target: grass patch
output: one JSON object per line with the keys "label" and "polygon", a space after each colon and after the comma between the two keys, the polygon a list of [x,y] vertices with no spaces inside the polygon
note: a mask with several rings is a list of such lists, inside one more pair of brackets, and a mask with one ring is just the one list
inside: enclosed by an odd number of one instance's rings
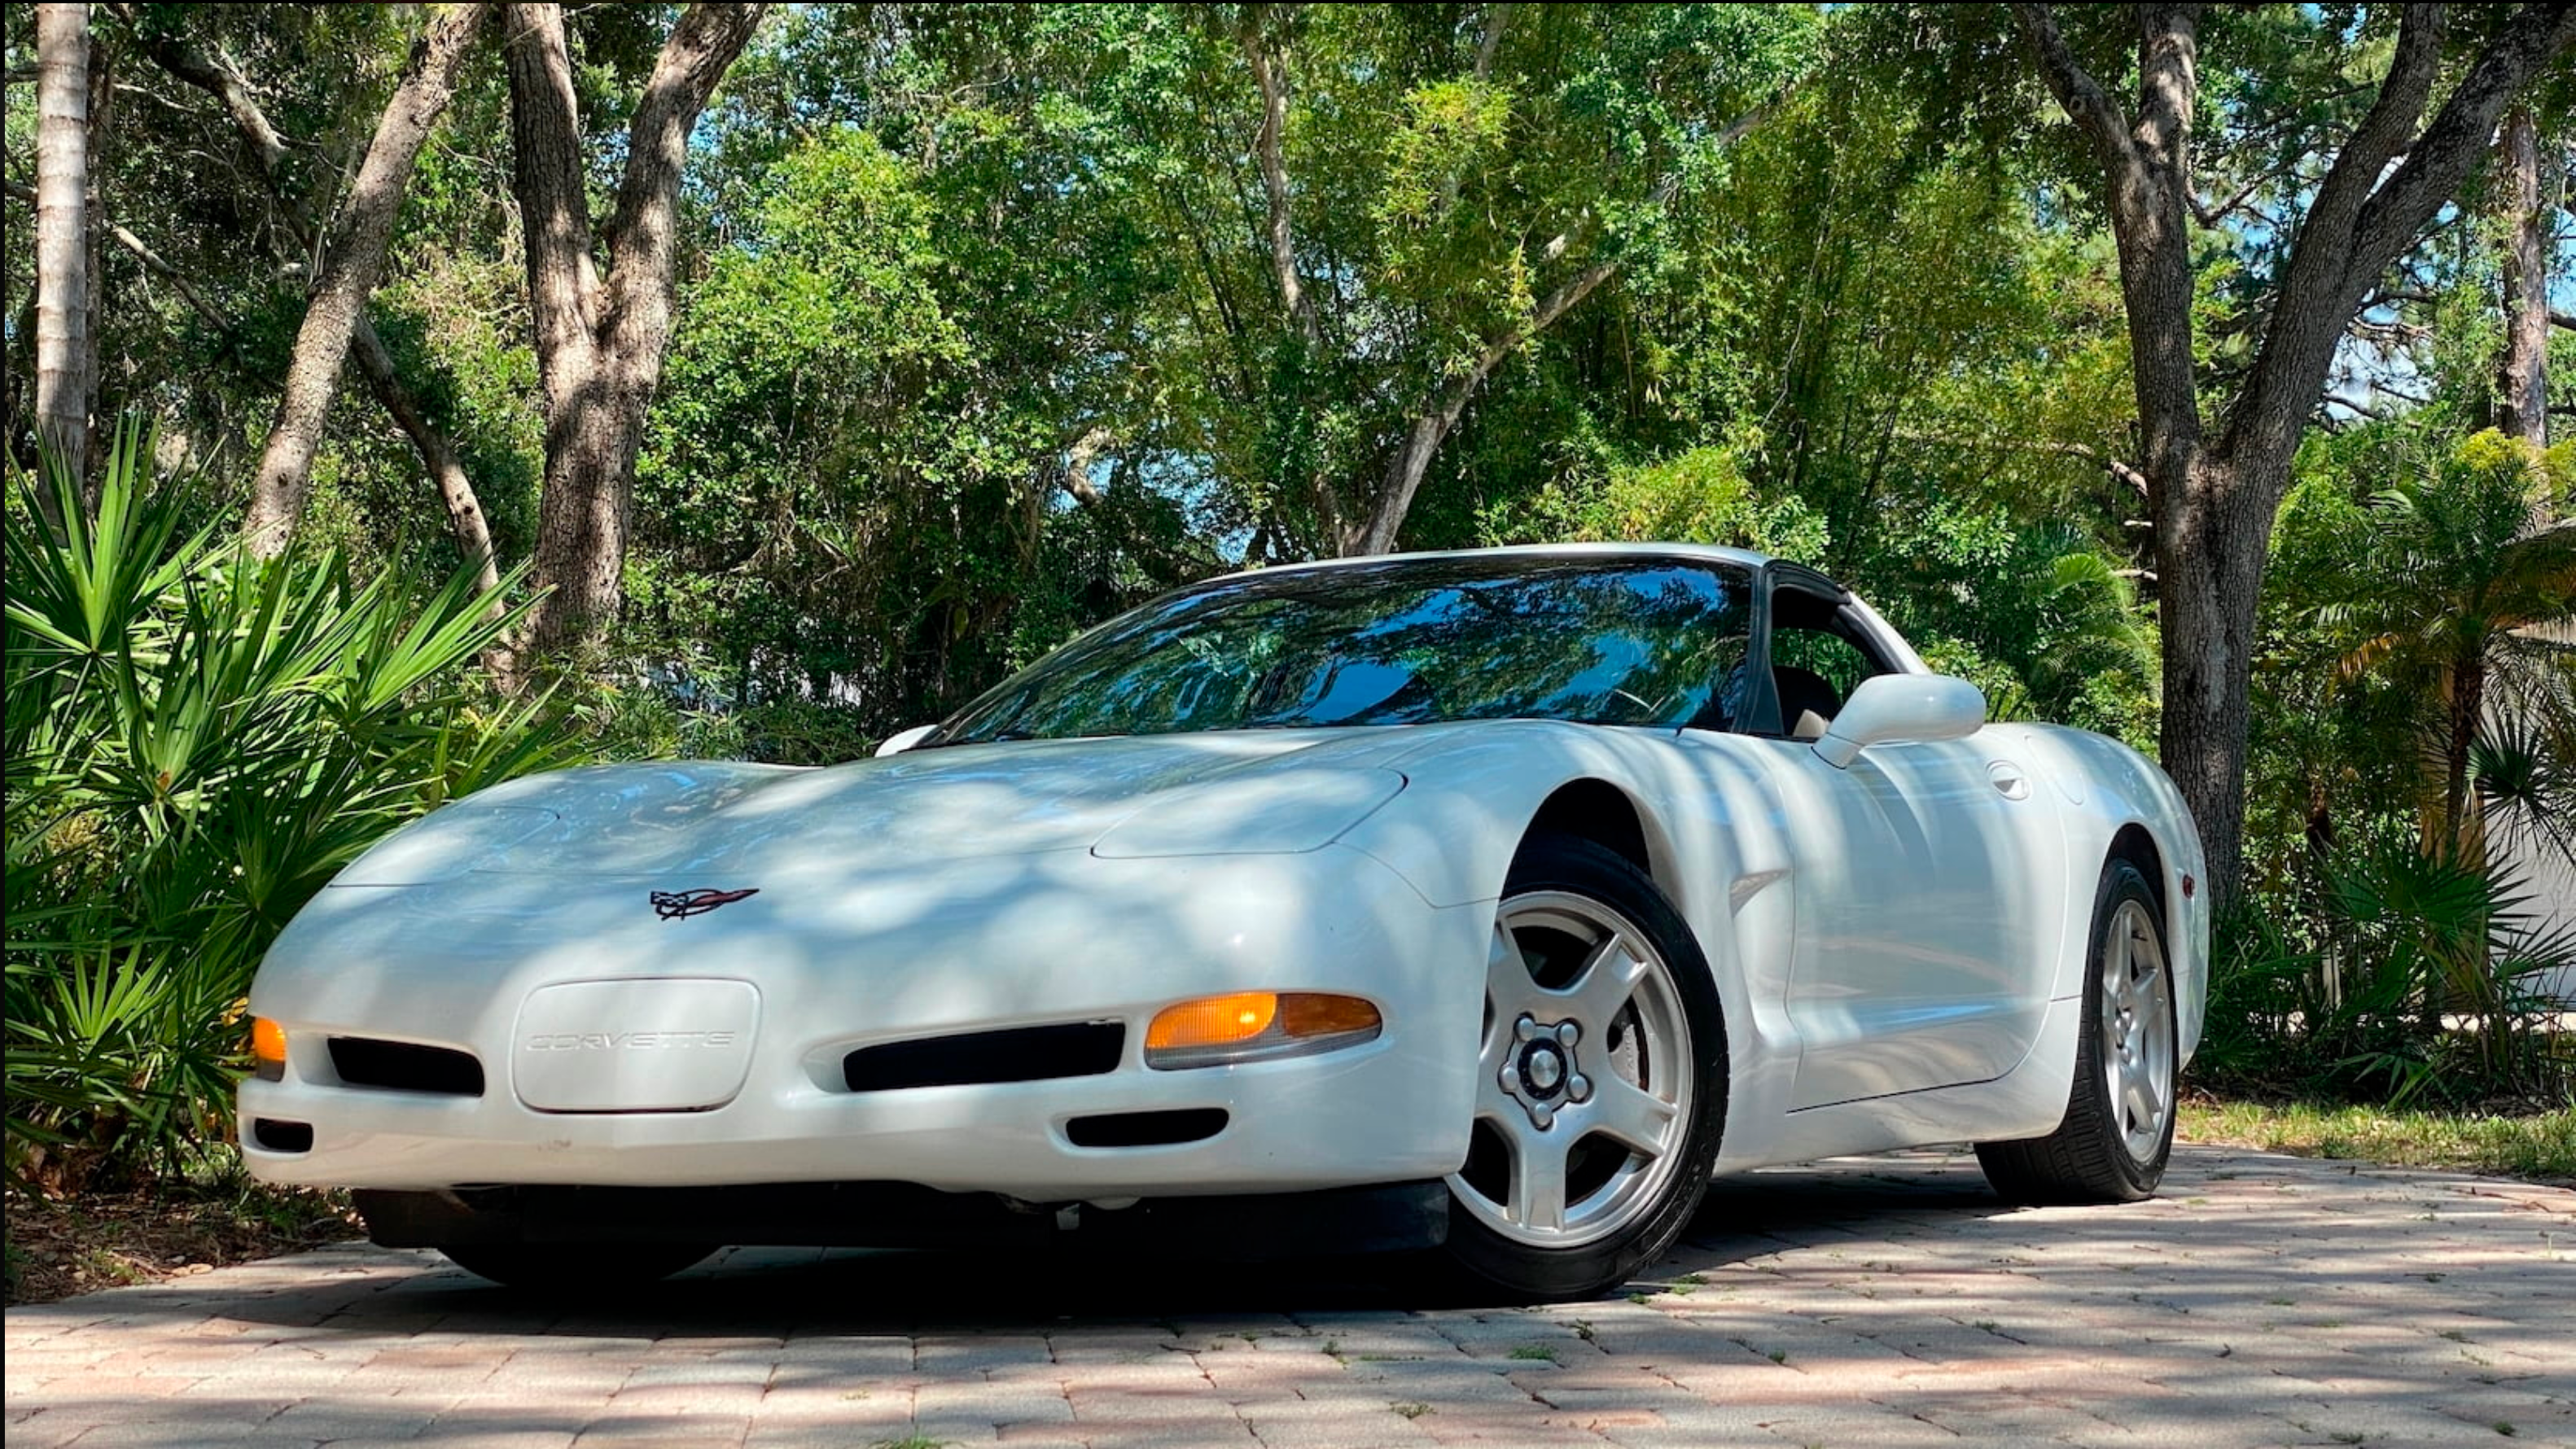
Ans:
{"label": "grass patch", "polygon": [[1524,1344],[1510,1349],[1508,1356],[1511,1360],[1522,1361],[1544,1361],[1552,1364],[1557,1362],[1557,1352],[1552,1346],[1541,1344]]}
{"label": "grass patch", "polygon": [[2177,1134],[2192,1141],[2252,1147],[2306,1156],[2360,1159],[2401,1166],[2460,1169],[2558,1185],[2576,1185],[2576,1106],[2523,1115],[2503,1115],[2291,1102],[2185,1100]]}

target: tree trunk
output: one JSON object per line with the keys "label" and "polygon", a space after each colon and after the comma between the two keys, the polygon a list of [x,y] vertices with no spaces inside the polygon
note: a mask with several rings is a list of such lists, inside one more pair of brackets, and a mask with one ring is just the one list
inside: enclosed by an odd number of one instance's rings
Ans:
{"label": "tree trunk", "polygon": [[2243,878],[2243,794],[2248,742],[2245,712],[2270,520],[2269,481],[2217,458],[2200,457],[2179,480],[2151,479],[2160,494],[2187,500],[2162,511],[2156,536],[2160,614],[2164,635],[2159,760],[2194,816],[2202,839],[2214,909],[2225,909]]}
{"label": "tree trunk", "polygon": [[[101,361],[102,325],[106,314],[102,249],[109,230],[100,181],[109,164],[112,53],[93,35],[89,46],[84,160],[82,341],[80,362],[89,418],[83,456],[94,459],[103,456],[107,423],[101,415],[101,395],[105,379]],[[95,509],[95,482],[84,475],[82,492],[85,509]]]}
{"label": "tree trunk", "polygon": [[2482,851],[2472,852],[2482,841],[2483,833],[2472,828],[2479,812],[2470,792],[2471,757],[2486,705],[2487,660],[2482,649],[2466,653],[2450,668],[2448,729],[2446,738],[2441,848],[2458,862],[2483,866]]}
{"label": "tree trunk", "polygon": [[461,61],[490,13],[486,4],[472,3],[448,11],[416,42],[332,229],[284,381],[279,412],[264,450],[245,525],[245,537],[254,555],[271,558],[282,552],[309,498],[312,464],[354,332],[383,271],[387,247],[419,150],[452,95]]}
{"label": "tree trunk", "polygon": [[2539,135],[2530,105],[2518,106],[2507,120],[2501,148],[2510,221],[2502,268],[2506,349],[2499,379],[2499,425],[2505,433],[2540,448],[2547,445],[2546,360],[2549,320],[2547,251],[2549,227],[2540,201]]}
{"label": "tree trunk", "polygon": [[[38,76],[36,251],[36,431],[39,441],[77,479],[86,478],[89,429],[95,379],[88,375],[90,308],[87,211],[88,189],[89,41],[86,4],[46,3],[35,6]],[[44,487],[38,496],[53,525],[54,491]]]}
{"label": "tree trunk", "polygon": [[611,261],[604,277],[595,258],[575,93],[559,5],[513,4],[506,14],[515,178],[523,225],[531,311],[547,414],[546,459],[534,582],[542,592],[528,640],[534,654],[560,655],[602,644],[622,602],[622,573],[631,521],[634,462],[667,347],[674,307],[678,194],[690,132],[716,84],[747,43],[766,6],[698,3],[690,6],[674,25],[634,110],[614,213],[598,233]]}
{"label": "tree trunk", "polygon": [[2523,6],[2489,38],[2427,127],[2416,129],[2441,68],[2444,7],[2406,6],[2386,77],[2311,197],[2260,332],[2256,358],[2214,444],[2205,442],[2198,406],[2188,228],[2189,134],[2197,90],[2197,5],[2138,5],[2137,97],[2125,107],[2077,62],[2046,4],[2016,4],[2015,17],[2051,91],[2091,144],[2104,169],[2119,257],[2159,561],[2159,608],[2164,640],[2162,763],[2196,817],[2208,858],[2212,907],[2224,912],[2241,892],[2251,649],[2272,525],[2290,479],[2292,458],[2341,337],[2365,295],[2456,191],[2512,97],[2576,41],[2576,7]]}

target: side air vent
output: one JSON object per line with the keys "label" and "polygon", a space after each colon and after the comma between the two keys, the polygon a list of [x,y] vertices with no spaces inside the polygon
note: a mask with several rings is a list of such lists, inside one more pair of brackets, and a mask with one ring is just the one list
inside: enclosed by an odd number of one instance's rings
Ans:
{"label": "side air vent", "polygon": [[842,1066],[849,1091],[870,1092],[937,1086],[1008,1083],[1100,1075],[1116,1070],[1123,1053],[1124,1025],[1115,1021],[1022,1028],[912,1040],[865,1047],[847,1054]]}
{"label": "side air vent", "polygon": [[1205,1140],[1219,1134],[1229,1122],[1228,1111],[1216,1107],[1096,1115],[1072,1118],[1066,1122],[1066,1135],[1075,1146],[1086,1148],[1132,1148],[1180,1144]]}
{"label": "side air vent", "polygon": [[472,1097],[480,1097],[486,1088],[481,1062],[469,1053],[445,1048],[365,1038],[333,1037],[327,1042],[334,1070],[346,1085]]}

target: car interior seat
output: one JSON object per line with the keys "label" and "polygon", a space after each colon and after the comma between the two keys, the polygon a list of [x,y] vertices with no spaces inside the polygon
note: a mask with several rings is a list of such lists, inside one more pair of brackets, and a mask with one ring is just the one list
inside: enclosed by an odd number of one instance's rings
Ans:
{"label": "car interior seat", "polygon": [[1793,738],[1804,741],[1817,740],[1825,734],[1841,703],[1840,695],[1823,677],[1805,669],[1787,665],[1775,665],[1772,670],[1782,719]]}

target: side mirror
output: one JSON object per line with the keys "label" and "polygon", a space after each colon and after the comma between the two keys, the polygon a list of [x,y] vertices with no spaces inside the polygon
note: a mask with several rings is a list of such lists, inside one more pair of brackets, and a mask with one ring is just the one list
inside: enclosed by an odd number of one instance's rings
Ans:
{"label": "side mirror", "polygon": [[883,758],[902,753],[918,745],[938,728],[935,723],[908,728],[888,737],[880,744],[874,753],[876,758]]}
{"label": "side mirror", "polygon": [[1837,769],[1847,768],[1864,748],[1876,744],[1957,739],[1974,734],[1986,721],[1986,703],[1980,689],[1966,680],[1942,675],[1892,674],[1871,677],[1859,683],[1814,748],[1818,755]]}

